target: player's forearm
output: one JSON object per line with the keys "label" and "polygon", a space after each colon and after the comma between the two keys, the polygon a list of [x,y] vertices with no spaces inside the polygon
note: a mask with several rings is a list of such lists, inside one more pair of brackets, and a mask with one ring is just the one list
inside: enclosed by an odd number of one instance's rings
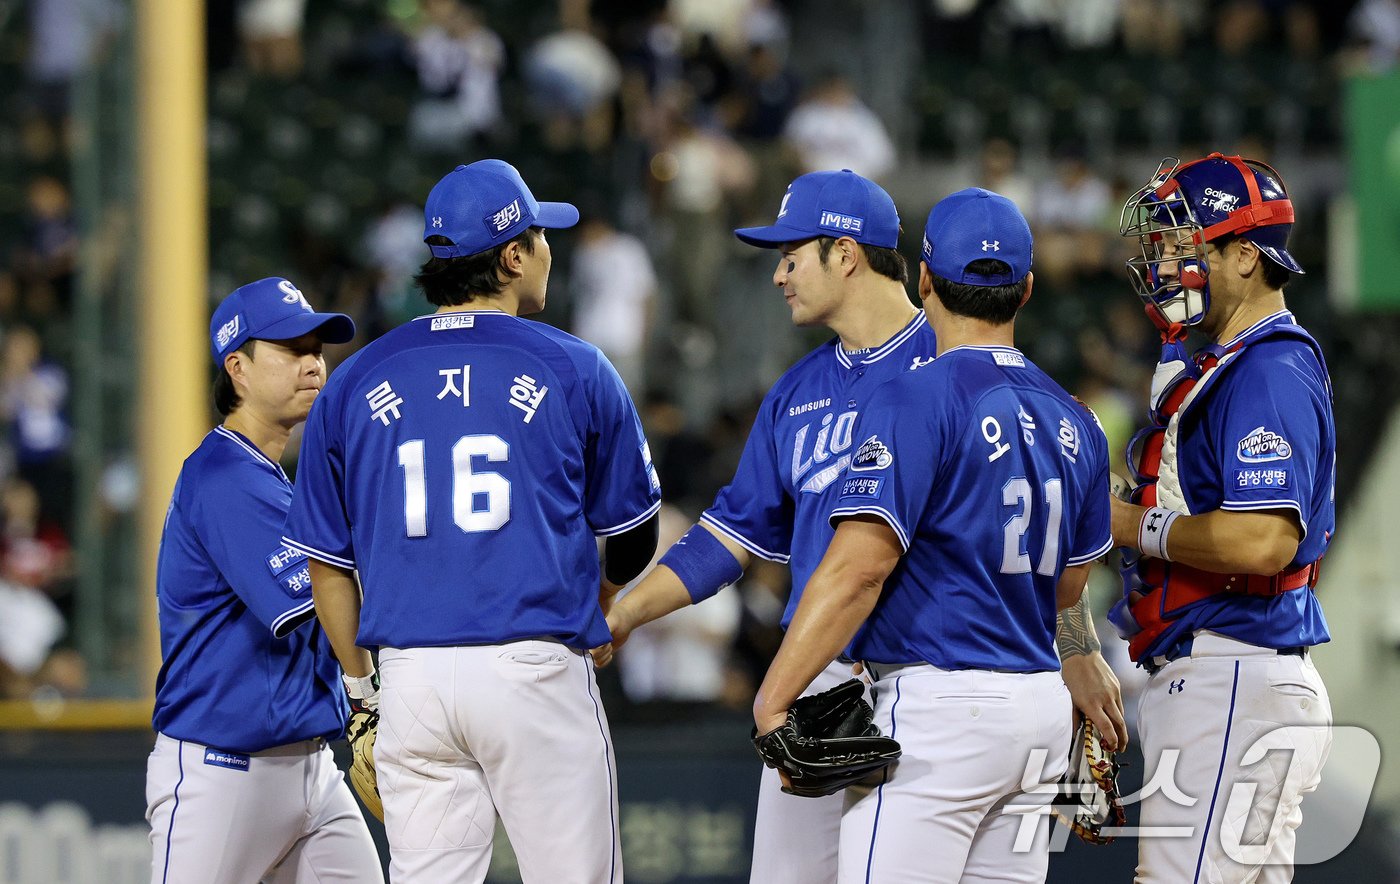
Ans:
{"label": "player's forearm", "polygon": [[797,611],[754,702],[755,723],[776,726],[785,712],[815,678],[849,644],[878,601],[885,581],[903,553],[892,530],[886,524],[850,520],[842,522],[819,567],[805,586]]}
{"label": "player's forearm", "polygon": [[[1217,510],[1197,515],[1180,515],[1171,522],[1166,541],[1166,553],[1170,560],[1215,573],[1246,573],[1270,576],[1286,568],[1295,556],[1302,534],[1293,511],[1242,512]],[[1111,503],[1114,543],[1141,551],[1140,533],[1147,508],[1115,500]]]}
{"label": "player's forearm", "polygon": [[1071,657],[1091,654],[1100,651],[1102,647],[1097,635],[1087,594],[1081,593],[1078,602],[1059,612],[1057,621],[1056,646],[1062,661]]}
{"label": "player's forearm", "polygon": [[373,662],[370,653],[356,644],[360,618],[361,596],[353,572],[312,559],[309,565],[312,582],[313,598],[318,618],[346,675],[353,677],[367,677],[373,670]]}
{"label": "player's forearm", "polygon": [[658,565],[613,606],[613,617],[624,618],[630,630],[651,622],[691,604],[691,598],[686,588],[674,571],[664,565]]}

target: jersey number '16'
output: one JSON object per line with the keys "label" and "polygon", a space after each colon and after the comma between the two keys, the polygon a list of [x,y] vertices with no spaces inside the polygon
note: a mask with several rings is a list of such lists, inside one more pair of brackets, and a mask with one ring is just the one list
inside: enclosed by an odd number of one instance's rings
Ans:
{"label": "jersey number '16'", "polygon": [[[473,459],[480,456],[495,464],[509,461],[509,443],[495,434],[463,435],[452,447],[452,505],[453,521],[462,532],[471,533],[498,530],[511,519],[511,483],[498,472],[473,469]],[[398,462],[403,469],[405,482],[404,507],[407,537],[423,537],[428,535],[427,514],[427,481],[423,438],[403,442],[398,448]]]}

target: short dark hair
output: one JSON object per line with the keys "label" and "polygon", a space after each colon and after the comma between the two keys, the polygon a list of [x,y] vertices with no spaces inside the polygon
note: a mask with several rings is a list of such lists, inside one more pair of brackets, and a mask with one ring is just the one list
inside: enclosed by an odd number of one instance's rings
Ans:
{"label": "short dark hair", "polygon": [[[218,367],[213,383],[213,394],[215,406],[221,415],[227,416],[241,404],[241,399],[236,391],[234,384],[222,361]],[[253,359],[255,339],[249,339],[234,351],[245,353],[249,359]]]}
{"label": "short dark hair", "polygon": [[[1280,290],[1292,279],[1292,272],[1275,261],[1260,248],[1260,261],[1265,285],[1270,289]],[[1238,234],[1227,234],[1211,241],[1211,245],[1222,251],[1234,240],[1241,238]]]}
{"label": "short dark hair", "polygon": [[[909,278],[907,260],[897,249],[873,246],[858,242],[873,272],[907,285]],[[817,240],[820,260],[824,266],[837,238],[829,236],[819,236]]]}
{"label": "short dark hair", "polygon": [[[506,287],[500,276],[500,260],[503,252],[510,243],[518,243],[528,253],[534,253],[536,239],[541,233],[541,227],[529,227],[513,238],[488,250],[468,256],[447,258],[431,257],[422,265],[414,280],[429,302],[436,306],[455,306],[470,302],[480,297],[491,297],[500,293]],[[431,236],[425,241],[430,245],[452,245],[451,240],[441,236]]]}
{"label": "short dark hair", "polygon": [[[940,301],[951,313],[999,325],[1009,322],[1015,317],[1024,297],[1029,274],[1014,282],[995,286],[982,286],[953,282],[930,272],[933,289]],[[1000,259],[984,258],[968,263],[965,271],[986,276],[1010,273],[1011,267]]]}

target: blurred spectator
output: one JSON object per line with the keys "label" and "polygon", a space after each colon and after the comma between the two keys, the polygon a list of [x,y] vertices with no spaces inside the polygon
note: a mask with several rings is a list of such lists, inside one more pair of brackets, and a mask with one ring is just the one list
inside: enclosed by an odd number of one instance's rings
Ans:
{"label": "blurred spectator", "polygon": [[724,256],[732,234],[726,222],[727,200],[731,194],[745,192],[753,185],[753,166],[747,154],[723,130],[699,127],[687,112],[672,111],[663,141],[650,166],[657,183],[661,215],[671,223],[667,265],[670,272],[670,290],[678,295],[672,314],[691,327],[683,333],[712,338],[717,327],[714,310],[715,291],[724,268]]}
{"label": "blurred spectator", "polygon": [[370,223],[364,234],[361,245],[362,259],[373,275],[374,303],[369,316],[363,316],[372,325],[368,330],[370,338],[430,309],[421,293],[413,284],[412,277],[428,254],[423,242],[424,217],[421,208],[403,201],[391,199],[385,201],[378,214]]}
{"label": "blurred spectator", "polygon": [[710,505],[715,492],[724,480],[712,478],[708,467],[713,458],[714,451],[708,439],[691,428],[686,413],[669,393],[654,388],[647,396],[641,408],[643,426],[666,500],[687,510],[699,511]]}
{"label": "blurred spectator", "polygon": [[1348,42],[1350,47],[1342,59],[1346,66],[1355,70],[1381,73],[1393,69],[1400,60],[1400,0],[1362,0],[1352,12],[1348,22]]}
{"label": "blurred spectator", "polygon": [[612,102],[621,86],[621,68],[612,53],[594,35],[582,30],[563,30],[545,37],[533,45],[526,54],[523,70],[529,96],[537,111],[545,117],[545,136],[555,150],[563,149],[580,139],[589,150],[605,150],[613,131]]}
{"label": "blurred spectator", "polygon": [[588,215],[578,227],[569,290],[573,298],[573,332],[601,349],[612,363],[633,395],[638,397],[645,389],[646,377],[645,350],[654,320],[657,281],[651,258],[642,242],[635,237],[617,230],[600,215]]}
{"label": "blurred spectator", "polygon": [[256,73],[287,79],[295,77],[301,71],[303,54],[301,37],[306,0],[242,0],[237,12],[239,31],[249,69]]}
{"label": "blurred spectator", "polygon": [[459,154],[471,139],[490,133],[501,121],[499,78],[505,59],[504,45],[500,37],[483,23],[475,9],[459,0],[420,0],[420,7],[427,23],[411,45],[423,96],[413,108],[409,122],[411,135],[417,145],[431,151]]}
{"label": "blurred spectator", "polygon": [[27,212],[25,218],[25,240],[19,255],[18,267],[24,282],[50,285],[65,310],[70,303],[78,253],[77,225],[67,187],[55,178],[41,175],[31,182],[27,190]]}
{"label": "blurred spectator", "polygon": [[785,129],[785,136],[800,156],[803,172],[826,170],[847,169],[877,181],[893,169],[896,157],[893,144],[883,123],[876,114],[860,100],[850,82],[842,75],[829,75],[818,84],[790,116]]}
{"label": "blurred spectator", "polygon": [[53,648],[66,632],[64,621],[53,601],[36,589],[0,579],[0,699],[14,699],[28,696]]}
{"label": "blurred spectator", "polygon": [[38,491],[44,510],[64,522],[70,511],[70,487],[67,457],[71,434],[65,413],[69,388],[67,372],[61,367],[44,359],[39,338],[32,328],[17,326],[7,331],[0,345],[0,414],[15,452],[19,474],[31,482]]}
{"label": "blurred spectator", "polygon": [[[624,689],[631,700],[638,703],[661,701],[689,703],[712,703],[738,698],[745,703],[750,696],[730,687],[734,677],[729,662],[729,653],[741,618],[741,602],[737,591],[721,592],[699,605],[690,605],[635,630],[617,657]],[[657,553],[651,567],[693,525],[693,520],[667,503],[660,511],[660,536]]]}
{"label": "blurred spectator", "polygon": [[1112,196],[1109,184],[1092,170],[1083,156],[1077,153],[1067,153],[1057,162],[1055,176],[1043,184],[1035,196],[1032,219],[1036,235],[1036,276],[1058,284],[1067,284],[1076,278],[1100,272],[1105,266],[1109,237],[1117,244],[1116,227],[1111,233],[1103,228],[1110,210]]}
{"label": "blurred spectator", "polygon": [[32,95],[41,113],[51,122],[61,122],[68,112],[69,88],[74,78],[94,63],[112,34],[122,23],[125,7],[116,0],[28,0],[30,34],[27,71],[34,88]]}
{"label": "blurred spectator", "polygon": [[1004,138],[990,138],[983,146],[980,163],[978,186],[1002,195],[1013,201],[1026,217],[1035,217],[1034,190],[1029,179],[1019,171],[1016,148]]}

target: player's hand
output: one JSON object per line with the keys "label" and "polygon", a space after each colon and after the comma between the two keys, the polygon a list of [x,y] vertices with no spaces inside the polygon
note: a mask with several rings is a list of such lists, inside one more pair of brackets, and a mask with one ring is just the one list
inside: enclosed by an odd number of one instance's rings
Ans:
{"label": "player's hand", "polygon": [[630,612],[625,600],[615,605],[606,615],[606,619],[612,638],[611,645],[614,651],[620,648],[625,644],[634,628],[633,622],[629,616]]}
{"label": "player's hand", "polygon": [[1127,747],[1128,737],[1120,683],[1100,652],[1069,656],[1062,663],[1062,677],[1070,693],[1074,706],[1094,723],[1111,750],[1120,751]]}
{"label": "player's hand", "polygon": [[613,660],[615,648],[613,643],[611,642],[592,649],[589,652],[593,659],[593,662],[596,668],[606,667]]}

